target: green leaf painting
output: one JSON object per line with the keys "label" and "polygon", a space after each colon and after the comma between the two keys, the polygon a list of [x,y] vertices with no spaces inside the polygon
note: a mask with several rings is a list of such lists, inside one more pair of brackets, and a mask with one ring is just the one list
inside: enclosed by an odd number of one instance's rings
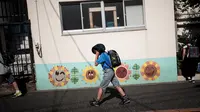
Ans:
{"label": "green leaf painting", "polygon": [[136,80],[138,80],[140,76],[137,72],[136,74],[133,75],[133,78]]}
{"label": "green leaf painting", "polygon": [[133,70],[133,76],[132,77],[136,80],[138,80],[140,77],[139,71],[140,67],[138,64],[134,64],[132,68]]}
{"label": "green leaf painting", "polygon": [[134,64],[132,68],[134,70],[139,70],[140,68],[141,67],[137,64]]}
{"label": "green leaf painting", "polygon": [[76,84],[79,80],[79,78],[77,74],[79,73],[79,71],[75,66],[71,71],[72,76],[71,79],[72,83]]}

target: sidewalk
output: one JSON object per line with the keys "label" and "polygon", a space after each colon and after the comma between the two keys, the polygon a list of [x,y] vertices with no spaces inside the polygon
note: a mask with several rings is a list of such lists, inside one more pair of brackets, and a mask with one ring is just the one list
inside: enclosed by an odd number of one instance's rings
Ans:
{"label": "sidewalk", "polygon": [[0,112],[138,112],[142,111],[161,112],[155,110],[167,110],[167,112],[170,112],[171,109],[198,108],[200,107],[200,82],[193,84],[186,82],[176,82],[178,83],[155,84],[144,85],[128,86],[124,87],[128,95],[132,101],[130,104],[122,106],[118,104],[120,102],[119,95],[117,95],[115,90],[111,88],[109,89],[104,103],[99,107],[92,107],[89,105],[89,101],[96,96],[97,89],[92,88],[90,89],[68,90],[46,91],[35,92],[31,92],[22,97],[14,99],[10,98],[10,96],[0,96]]}

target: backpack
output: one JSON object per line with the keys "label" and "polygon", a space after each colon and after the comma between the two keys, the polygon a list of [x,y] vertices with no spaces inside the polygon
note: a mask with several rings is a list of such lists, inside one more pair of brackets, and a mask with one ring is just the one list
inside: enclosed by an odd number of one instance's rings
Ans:
{"label": "backpack", "polygon": [[189,54],[188,58],[198,58],[199,56],[199,48],[195,46],[190,46],[188,49],[187,53],[189,53]]}
{"label": "backpack", "polygon": [[[110,66],[110,65],[106,63],[110,68],[114,68],[120,66],[121,65],[121,61],[119,56],[117,52],[114,50],[109,50],[108,53],[109,56],[111,61],[112,66]],[[98,44],[97,44],[94,46],[93,46],[91,50],[92,50],[93,54],[95,54],[95,50],[99,51],[100,54],[106,51],[104,50],[106,49],[104,45],[100,43]]]}
{"label": "backpack", "polygon": [[119,56],[117,52],[114,50],[110,50],[109,49],[108,54],[110,57],[111,63],[113,68],[117,67],[121,65],[121,61]]}

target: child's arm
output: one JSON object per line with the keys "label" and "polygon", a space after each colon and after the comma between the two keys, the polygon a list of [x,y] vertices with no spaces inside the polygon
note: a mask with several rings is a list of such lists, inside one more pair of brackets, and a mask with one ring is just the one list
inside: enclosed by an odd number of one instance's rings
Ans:
{"label": "child's arm", "polygon": [[183,61],[185,58],[186,53],[186,49],[183,49],[182,58]]}
{"label": "child's arm", "polygon": [[185,59],[187,46],[184,46],[183,49],[182,56],[182,60],[184,60]]}

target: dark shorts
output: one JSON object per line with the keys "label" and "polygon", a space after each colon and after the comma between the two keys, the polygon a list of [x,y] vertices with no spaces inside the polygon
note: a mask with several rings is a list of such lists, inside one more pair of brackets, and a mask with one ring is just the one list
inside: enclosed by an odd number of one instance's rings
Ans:
{"label": "dark shorts", "polygon": [[8,73],[4,75],[0,75],[0,77],[2,80],[6,80],[9,84],[12,84],[15,80],[15,79],[12,74],[13,73]]}

